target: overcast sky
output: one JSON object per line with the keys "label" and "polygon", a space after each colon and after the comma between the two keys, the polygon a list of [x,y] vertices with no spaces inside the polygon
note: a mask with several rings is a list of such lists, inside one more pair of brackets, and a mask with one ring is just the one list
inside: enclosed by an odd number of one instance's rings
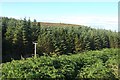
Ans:
{"label": "overcast sky", "polygon": [[[19,19],[21,18],[23,19],[25,17],[29,18],[29,16],[32,20],[35,19],[38,21],[45,22],[68,23],[72,24],[76,24],[85,25],[97,28],[110,29],[114,31],[114,30],[118,31],[118,2],[114,0],[114,1],[111,0],[111,2],[104,1],[102,2],[86,2],[88,1],[80,2],[13,2],[3,2],[0,4],[1,6],[1,12],[2,16],[11,17]],[[32,1],[34,0],[30,0]]]}

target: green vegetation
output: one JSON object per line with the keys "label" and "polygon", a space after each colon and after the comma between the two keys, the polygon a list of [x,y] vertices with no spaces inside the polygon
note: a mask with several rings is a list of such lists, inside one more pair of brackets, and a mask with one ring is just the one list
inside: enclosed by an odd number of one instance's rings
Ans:
{"label": "green vegetation", "polygon": [[[29,18],[27,21],[25,17],[23,20],[17,20],[13,18],[3,17],[1,17],[2,19],[2,61],[7,63],[4,63],[0,64],[2,68],[2,79],[9,78],[26,78],[31,79],[35,78],[50,79],[65,79],[70,80],[86,78],[102,78],[107,79],[109,78],[113,80],[118,78],[118,50],[120,47],[120,36],[118,36],[118,32],[114,32],[109,30],[100,29],[96,29],[81,25],[77,25],[58,23],[46,23],[38,22],[35,20],[32,22]],[[33,57],[32,56],[34,48],[34,46],[32,42],[37,42],[37,58]],[[31,58],[27,58],[25,57],[30,57],[31,55]],[[11,61],[13,62],[8,62]]]}
{"label": "green vegetation", "polygon": [[118,32],[113,32],[109,30],[98,29],[94,29],[86,26],[80,25],[75,25],[65,24],[61,23],[57,24],[44,23],[38,22],[35,20],[33,22],[28,19],[27,21],[25,17],[23,20],[17,20],[13,18],[2,17],[2,57],[3,60],[1,61],[6,62],[11,61],[11,59],[21,59],[21,56],[25,58],[27,56],[32,56],[34,47],[32,42],[34,42],[34,41],[38,43],[37,46],[37,54],[40,55],[50,55],[57,54],[55,55],[67,54],[71,53],[72,54],[86,51],[93,50],[100,50],[104,48],[119,48],[120,44],[120,37],[118,36]]}
{"label": "green vegetation", "polygon": [[95,78],[106,79],[106,80],[110,79],[113,80],[118,79],[118,49],[113,49],[114,48],[110,49],[106,49],[93,51],[84,52],[76,54],[68,55],[64,55],[58,56],[54,55],[50,57],[51,56],[41,56],[37,58],[28,58],[21,60],[13,60],[12,62],[2,63],[0,66],[2,66],[2,78],[3,80],[6,78],[25,78],[33,80],[33,78],[42,78],[42,80],[51,79],[60,79],[73,80],[77,79],[79,80],[83,78],[91,78],[89,79]]}

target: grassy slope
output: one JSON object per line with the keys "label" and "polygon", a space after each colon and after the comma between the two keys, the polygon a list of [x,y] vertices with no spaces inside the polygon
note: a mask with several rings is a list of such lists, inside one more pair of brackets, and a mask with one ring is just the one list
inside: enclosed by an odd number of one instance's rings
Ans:
{"label": "grassy slope", "polygon": [[2,76],[3,80],[5,78],[44,78],[42,79],[51,78],[62,78],[66,79],[85,78],[112,78],[110,79],[118,78],[118,58],[118,49],[104,49],[100,51],[91,51],[78,54],[68,55],[55,56],[51,57],[47,56],[43,56],[36,58],[29,58],[25,60],[18,60],[6,63],[5,63],[1,65],[0,66],[2,66]]}
{"label": "grassy slope", "polygon": [[62,27],[76,27],[85,26],[83,25],[73,24],[61,23],[56,23],[44,22],[37,22],[40,23],[41,26],[48,27],[57,27],[55,26]]}
{"label": "grassy slope", "polygon": [[41,25],[44,26],[82,26],[80,25],[75,24],[71,24],[59,23],[53,23],[45,22],[41,22]]}

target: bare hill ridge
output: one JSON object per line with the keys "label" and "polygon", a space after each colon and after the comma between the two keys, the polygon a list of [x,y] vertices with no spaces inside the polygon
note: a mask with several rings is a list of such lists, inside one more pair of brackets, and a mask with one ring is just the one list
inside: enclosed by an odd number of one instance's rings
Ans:
{"label": "bare hill ridge", "polygon": [[41,24],[41,26],[49,27],[53,26],[54,28],[54,26],[67,27],[67,26],[70,27],[75,26],[73,27],[82,26],[84,25],[71,24],[65,23],[57,23],[45,22],[37,22]]}

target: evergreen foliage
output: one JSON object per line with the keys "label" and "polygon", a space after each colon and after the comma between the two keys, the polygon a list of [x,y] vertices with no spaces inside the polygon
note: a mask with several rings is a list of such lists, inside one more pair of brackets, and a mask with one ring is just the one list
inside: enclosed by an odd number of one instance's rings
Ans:
{"label": "evergreen foliage", "polygon": [[13,18],[1,17],[2,19],[2,43],[3,49],[2,51],[3,55],[2,61],[4,62],[9,61],[12,59],[10,58],[16,59],[20,59],[21,55],[22,57],[31,56],[34,52],[34,47],[32,43],[33,42],[37,42],[37,54],[41,55],[46,54],[46,55],[57,54],[55,55],[67,54],[72,53],[72,54],[85,51],[94,50],[100,50],[104,48],[116,48],[120,47],[119,43],[120,39],[119,35],[118,37],[118,32],[114,32],[109,30],[100,29],[96,29],[85,26],[80,25],[74,26],[59,26],[52,26],[46,25],[48,26],[43,25],[35,20],[32,22],[29,17],[28,21],[25,17],[23,20],[17,20]]}

